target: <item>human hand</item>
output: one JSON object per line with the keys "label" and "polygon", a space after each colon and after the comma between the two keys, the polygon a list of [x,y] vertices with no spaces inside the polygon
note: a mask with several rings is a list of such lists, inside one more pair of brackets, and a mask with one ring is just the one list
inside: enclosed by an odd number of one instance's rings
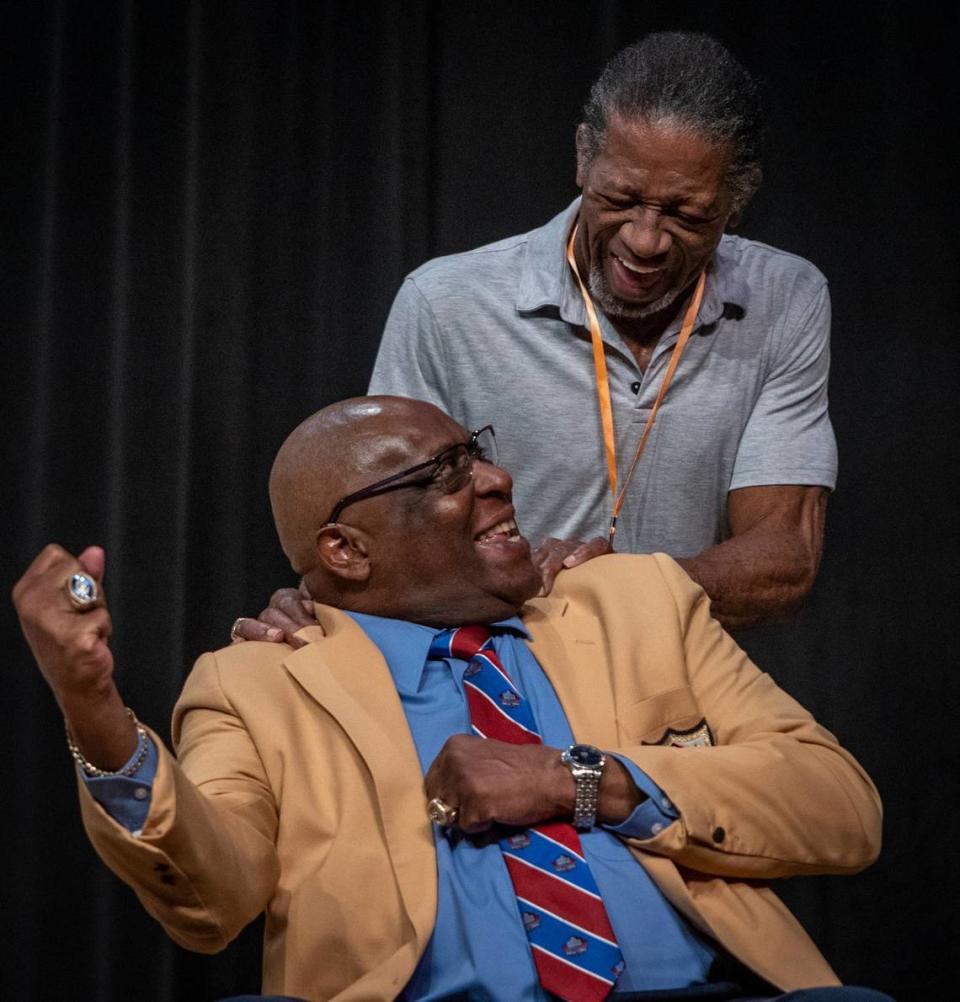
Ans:
{"label": "human hand", "polygon": [[302,582],[299,589],[287,588],[278,589],[271,597],[269,606],[260,613],[257,619],[242,617],[235,622],[230,637],[235,642],[259,640],[280,643],[285,642],[296,649],[305,645],[304,641],[293,635],[304,626],[316,625],[312,599]]}
{"label": "human hand", "polygon": [[449,738],[430,767],[425,778],[426,799],[438,798],[458,811],[454,825],[468,834],[487,831],[493,824],[527,827],[557,816],[570,817],[574,806],[575,784],[569,770],[562,764],[559,749],[537,744],[519,745],[460,733]]}
{"label": "human hand", "polygon": [[580,565],[595,557],[614,552],[608,540],[602,537],[597,537],[585,542],[575,539],[564,540],[551,537],[543,541],[532,554],[532,561],[541,574],[543,586],[540,595],[549,595],[559,571]]}
{"label": "human hand", "polygon": [[[12,597],[25,636],[39,668],[58,703],[77,744],[89,759],[106,770],[120,768],[133,752],[138,740],[136,728],[128,715],[113,680],[114,659],[109,644],[113,624],[101,589],[106,557],[101,547],[88,547],[76,558],[56,544],[50,544],[40,553],[14,587]],[[73,574],[83,572],[97,584],[98,601],[86,608],[76,608],[68,596],[65,584]]]}
{"label": "human hand", "polygon": [[[108,645],[112,630],[111,618],[105,602],[101,583],[105,565],[104,551],[99,547],[88,547],[76,558],[55,543],[43,549],[13,588],[12,597],[25,636],[40,670],[59,703],[72,694],[101,688],[112,679],[113,657]],[[82,610],[72,605],[64,585],[72,574],[84,572],[96,581],[99,593],[97,606]]]}

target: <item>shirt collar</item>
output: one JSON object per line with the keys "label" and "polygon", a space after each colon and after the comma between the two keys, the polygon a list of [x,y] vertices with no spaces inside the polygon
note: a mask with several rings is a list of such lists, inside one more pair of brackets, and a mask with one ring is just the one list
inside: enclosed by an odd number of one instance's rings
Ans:
{"label": "shirt collar", "polygon": [[[533,233],[528,241],[519,279],[516,306],[520,314],[532,313],[551,307],[558,311],[561,319],[568,323],[582,327],[587,325],[586,311],[573,275],[566,260],[566,241],[581,204],[578,196],[566,209]],[[747,287],[738,275],[732,247],[737,238],[724,234],[707,269],[707,278],[700,310],[698,328],[714,324],[725,315],[740,317],[747,311]],[[683,317],[678,316],[667,332],[678,330]]]}
{"label": "shirt collar", "polygon": [[532,313],[547,307],[557,308],[563,321],[580,326],[586,325],[585,308],[566,259],[566,241],[581,204],[578,196],[567,208],[542,227],[533,232],[527,244],[518,287],[517,308],[520,313]]}
{"label": "shirt collar", "polygon": [[[345,610],[381,652],[393,677],[396,688],[403,693],[414,693],[418,691],[430,646],[434,638],[440,630],[412,622],[369,614]],[[490,625],[492,631],[516,634],[529,640],[529,633],[518,615]]]}

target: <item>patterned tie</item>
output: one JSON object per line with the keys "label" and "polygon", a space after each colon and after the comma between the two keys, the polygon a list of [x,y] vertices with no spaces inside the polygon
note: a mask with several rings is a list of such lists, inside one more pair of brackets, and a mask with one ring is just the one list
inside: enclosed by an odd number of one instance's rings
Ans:
{"label": "patterned tie", "polygon": [[[577,831],[567,822],[543,822],[523,832],[501,839],[499,843],[517,896],[519,908],[541,984],[548,991],[569,1002],[597,1002],[606,998],[623,967],[623,959],[594,878],[587,865]],[[530,707],[514,686],[494,650],[489,629],[480,625],[439,632],[430,647],[431,659],[458,658],[468,662],[463,682],[475,735],[520,744],[542,744]]]}

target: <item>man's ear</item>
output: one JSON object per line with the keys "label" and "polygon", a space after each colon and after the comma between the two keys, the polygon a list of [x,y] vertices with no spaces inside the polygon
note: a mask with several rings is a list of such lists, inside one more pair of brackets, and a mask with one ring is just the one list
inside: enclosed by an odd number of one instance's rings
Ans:
{"label": "man's ear", "polygon": [[366,581],[370,577],[371,565],[368,550],[363,532],[353,527],[338,524],[320,527],[316,535],[316,545],[318,565],[322,566],[331,574],[340,579],[357,583]]}
{"label": "man's ear", "polygon": [[753,195],[759,187],[762,181],[762,169],[758,166],[754,166],[742,181],[742,188],[746,193],[735,210],[729,215],[724,228],[726,232],[731,232],[740,224],[743,214]]}
{"label": "man's ear", "polygon": [[586,133],[587,127],[585,123],[581,123],[577,128],[575,141],[576,149],[576,183],[579,188],[583,187],[586,177],[588,165]]}

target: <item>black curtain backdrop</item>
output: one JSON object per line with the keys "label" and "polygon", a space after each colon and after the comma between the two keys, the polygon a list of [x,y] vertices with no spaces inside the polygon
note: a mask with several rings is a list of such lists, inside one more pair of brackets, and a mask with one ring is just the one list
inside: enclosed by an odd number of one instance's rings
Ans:
{"label": "black curtain backdrop", "polygon": [[[957,803],[957,507],[951,485],[957,457],[957,338],[956,5],[737,2],[555,3],[63,2],[3,4],[2,308],[3,580],[8,588],[45,542],[105,545],[119,682],[128,703],[163,731],[186,671],[199,652],[222,645],[235,615],[259,611],[274,587],[293,582],[274,537],[264,485],[272,456],[288,430],[323,404],[364,390],[389,304],[405,273],[426,259],[522,231],[544,222],[574,196],[573,132],[588,85],[612,52],[650,29],[685,27],[716,33],[764,80],[770,130],[766,178],[741,231],[812,259],[831,280],[835,319],[831,407],[841,448],[841,481],[830,508],[825,562],[813,596],[795,622],[742,636],[753,656],[843,739],[875,777],[887,804],[886,841],[881,862],[860,877],[790,880],[781,890],[845,980],[881,987],[901,1000],[953,998]],[[58,713],[3,601],[3,923],[2,998],[24,1000],[208,1000],[259,986],[258,925],[218,957],[197,957],[175,948],[85,843]]]}

